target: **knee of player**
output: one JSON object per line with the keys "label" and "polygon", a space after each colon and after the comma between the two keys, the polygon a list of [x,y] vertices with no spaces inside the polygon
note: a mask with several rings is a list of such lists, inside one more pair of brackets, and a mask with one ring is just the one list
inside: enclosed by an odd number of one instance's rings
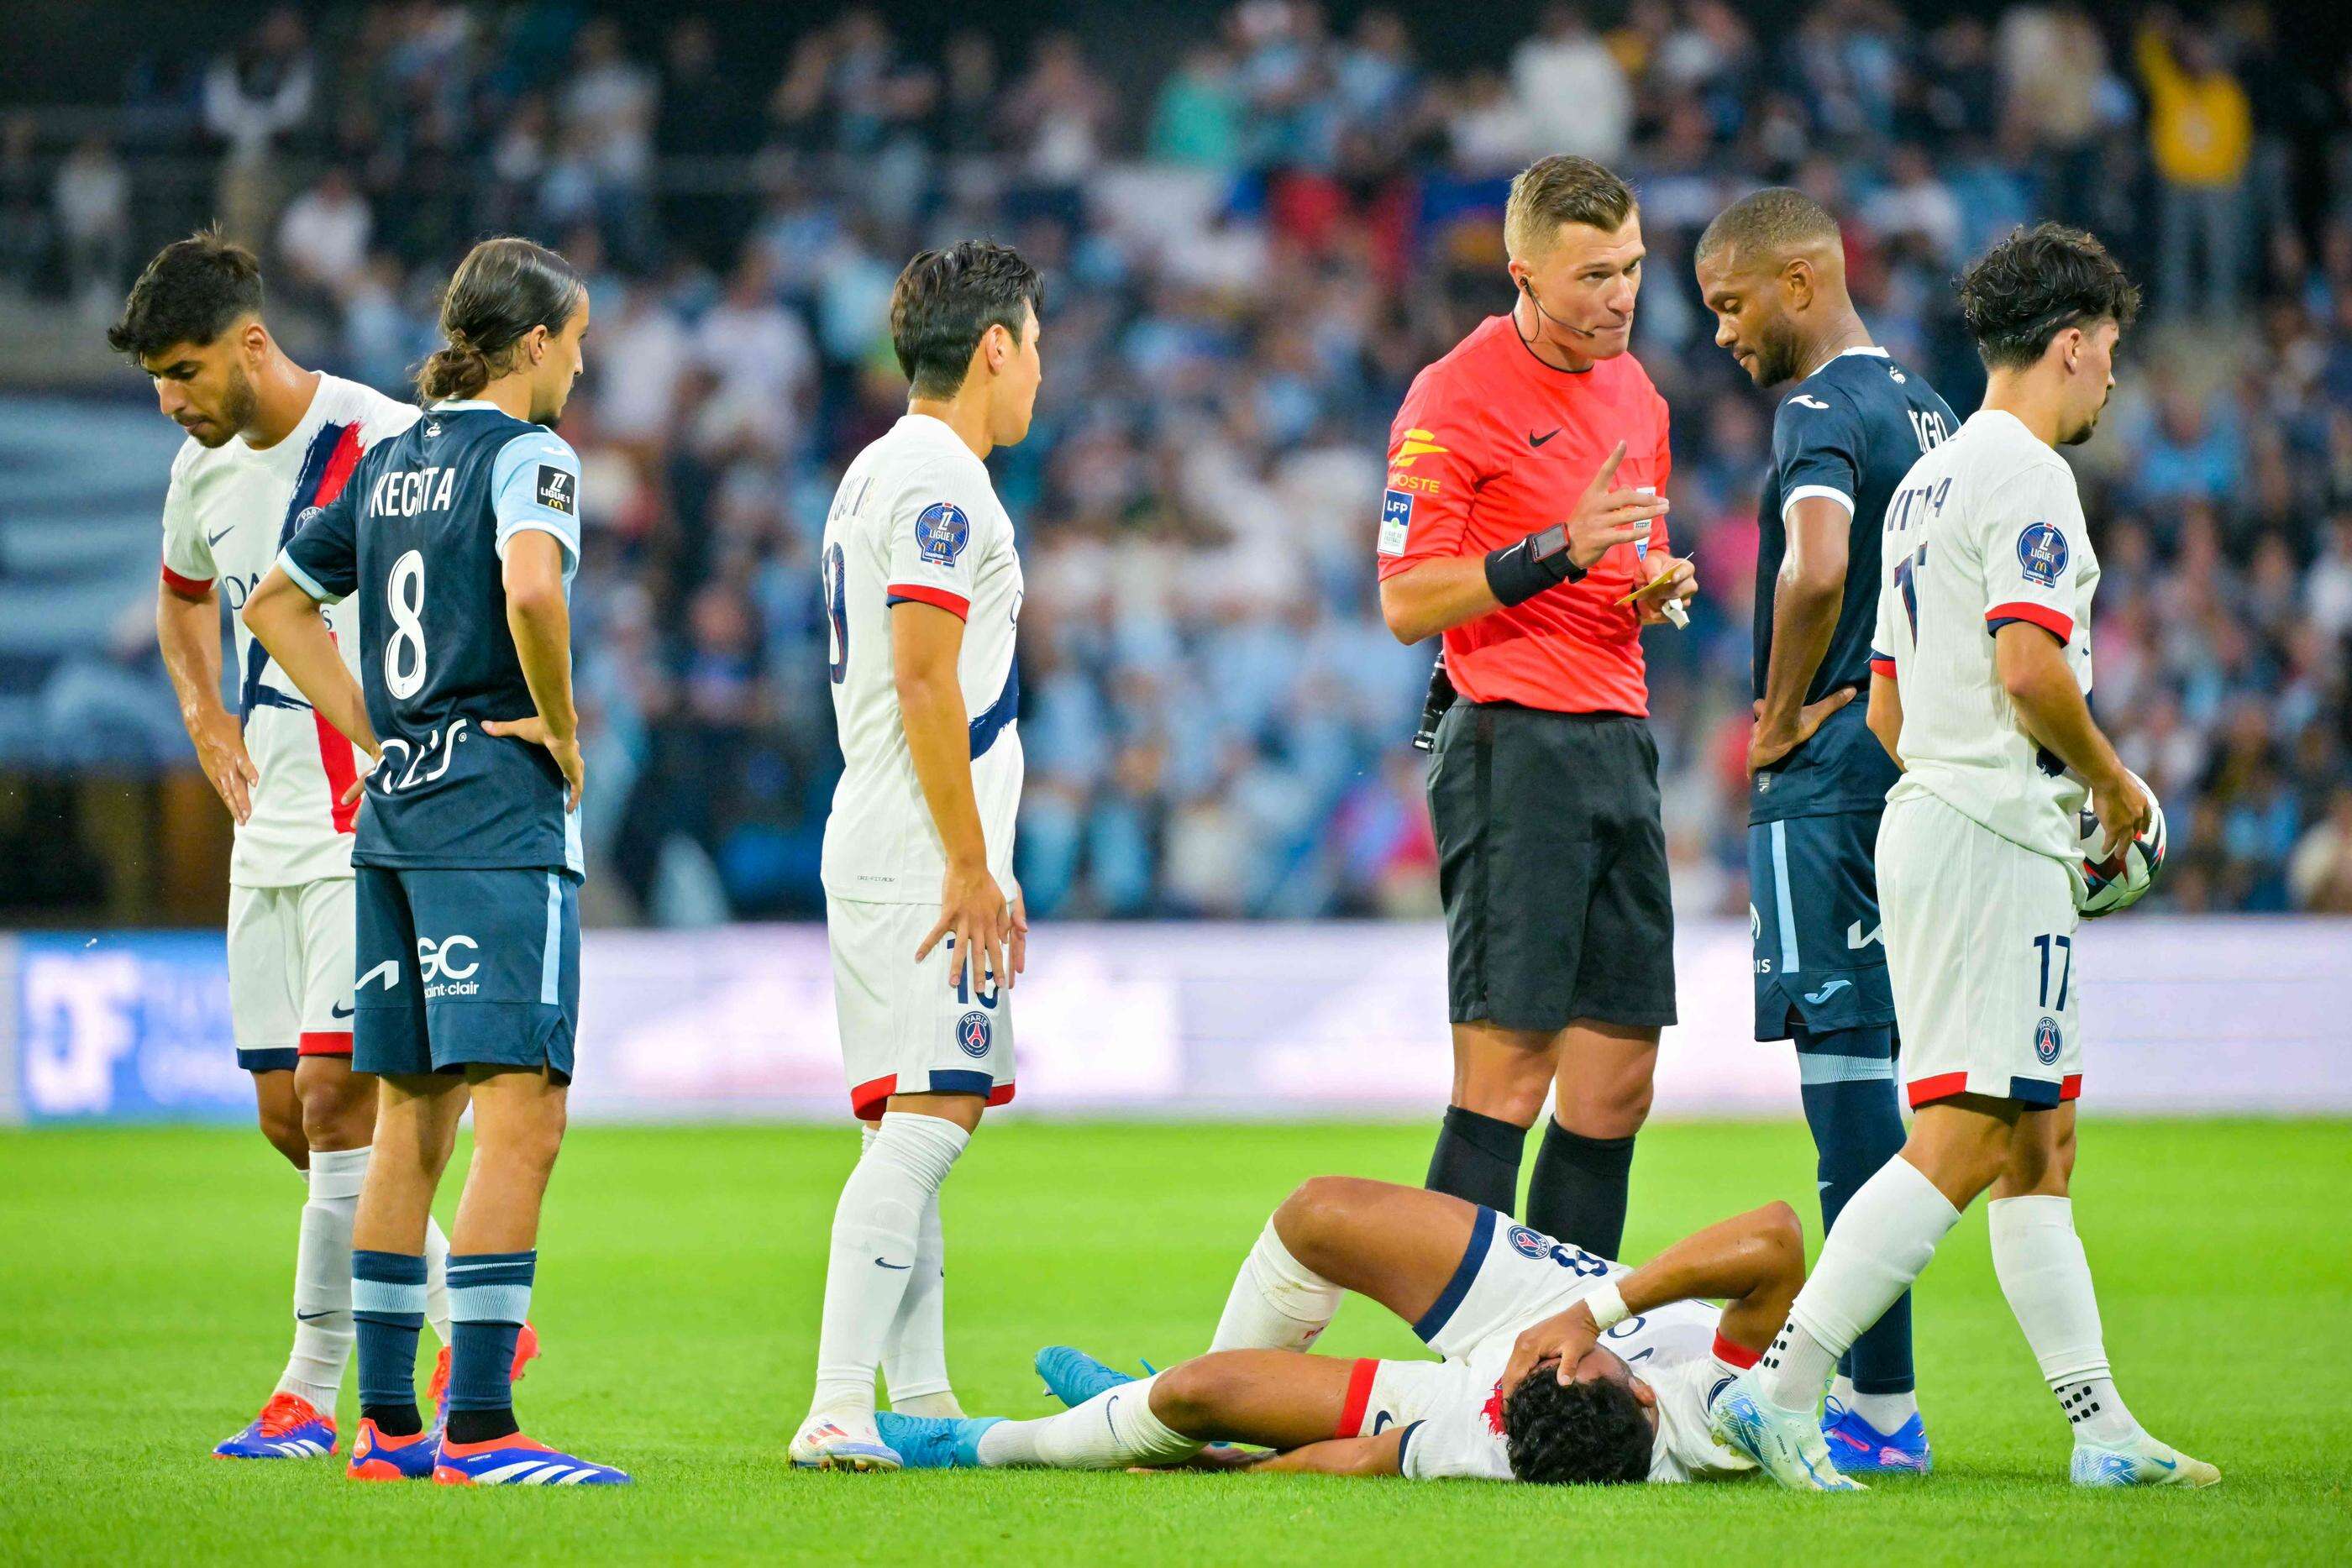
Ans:
{"label": "knee of player", "polygon": [[1212,1353],[1185,1361],[1158,1375],[1153,1382],[1149,1406],[1154,1416],[1178,1433],[1192,1437],[1213,1426],[1234,1383],[1231,1354]]}
{"label": "knee of player", "polygon": [[372,1140],[374,1110],[373,1080],[356,1076],[345,1070],[313,1073],[297,1072],[297,1087],[301,1133],[309,1148],[337,1149],[365,1147]]}
{"label": "knee of player", "polygon": [[1651,1082],[1645,1078],[1616,1083],[1579,1087],[1570,1100],[1570,1115],[1561,1118],[1572,1130],[1591,1137],[1624,1137],[1637,1133],[1645,1123],[1654,1095]]}
{"label": "knee of player", "polygon": [[1317,1266],[1314,1255],[1324,1251],[1333,1238],[1346,1229],[1355,1207],[1360,1178],[1320,1175],[1304,1181],[1281,1205],[1275,1215],[1275,1228],[1283,1243],[1299,1261],[1311,1268]]}
{"label": "knee of player", "polygon": [[1791,1206],[1783,1201],[1774,1200],[1757,1211],[1759,1238],[1777,1264],[1801,1278],[1804,1260],[1804,1235],[1801,1218]]}

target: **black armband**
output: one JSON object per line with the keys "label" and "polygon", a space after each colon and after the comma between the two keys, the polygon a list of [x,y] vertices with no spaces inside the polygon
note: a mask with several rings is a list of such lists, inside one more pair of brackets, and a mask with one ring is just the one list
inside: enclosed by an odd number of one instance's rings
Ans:
{"label": "black armband", "polygon": [[1490,552],[1483,560],[1487,585],[1503,606],[1517,606],[1549,588],[1580,580],[1587,574],[1571,559],[1565,525],[1556,525],[1528,535],[1513,545]]}

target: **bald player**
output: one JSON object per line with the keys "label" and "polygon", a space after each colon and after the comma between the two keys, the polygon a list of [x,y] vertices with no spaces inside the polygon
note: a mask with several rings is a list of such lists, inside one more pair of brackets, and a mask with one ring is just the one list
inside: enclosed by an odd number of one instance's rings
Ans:
{"label": "bald player", "polygon": [[[1881,526],[1887,504],[1913,463],[1958,428],[1952,411],[1927,382],[1876,346],[1847,292],[1840,228],[1828,213],[1801,192],[1776,187],[1753,193],[1713,219],[1694,254],[1698,284],[1718,324],[1716,339],[1762,387],[1792,383],[1775,413],[1772,466],[1762,486],[1752,665],[1756,721],[1748,751],[1750,908],[1758,1040],[1795,1040],[1805,1114],[1815,1140],[1823,1227],[1906,1141],[1895,1090],[1894,1019],[1873,862],[1881,810],[1897,771],[1864,723],[1878,590]],[[1931,1455],[1916,1404],[1907,1296],[1852,1345],[1825,1408],[1824,1433],[1843,1471],[1927,1470]]]}

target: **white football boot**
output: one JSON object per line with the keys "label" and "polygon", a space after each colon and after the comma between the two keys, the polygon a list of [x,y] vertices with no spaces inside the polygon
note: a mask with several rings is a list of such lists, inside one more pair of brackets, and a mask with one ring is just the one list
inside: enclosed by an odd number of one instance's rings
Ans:
{"label": "white football boot", "polygon": [[872,1411],[814,1412],[802,1425],[788,1448],[788,1459],[795,1469],[844,1469],[860,1472],[898,1470],[903,1467],[900,1454],[881,1440]]}

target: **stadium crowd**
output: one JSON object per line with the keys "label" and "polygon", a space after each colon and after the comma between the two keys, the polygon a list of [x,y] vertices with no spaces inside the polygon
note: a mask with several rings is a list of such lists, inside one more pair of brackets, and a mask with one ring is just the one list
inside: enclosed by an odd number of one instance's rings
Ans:
{"label": "stadium crowd", "polygon": [[[1740,911],[1754,511],[1772,407],[1716,348],[1688,272],[1689,244],[1716,210],[1763,181],[1798,183],[1842,215],[1864,319],[1964,412],[1981,387],[1948,285],[1960,263],[2020,220],[2053,215],[2093,226],[2148,286],[2152,318],[2128,344],[2116,408],[2077,460],[2105,569],[2096,618],[2097,710],[2170,811],[2174,908],[2352,909],[2352,69],[2315,70],[2259,6],[2231,6],[2192,26],[2165,10],[2024,5],[1924,28],[1880,0],[1824,0],[1773,32],[1717,0],[1552,6],[1509,55],[1454,73],[1427,68],[1402,12],[1365,8],[1338,28],[1307,0],[1246,0],[1138,81],[1078,33],[1044,32],[1013,51],[971,32],[918,54],[872,9],[806,31],[772,82],[737,70],[713,23],[695,14],[635,29],[562,5],[382,0],[315,25],[285,10],[185,84],[179,107],[217,158],[211,211],[262,251],[297,358],[395,388],[431,342],[434,292],[467,241],[509,229],[560,246],[593,278],[590,373],[562,427],[583,458],[588,555],[577,581],[582,694],[592,713],[590,842],[650,918],[808,914],[834,763],[814,546],[839,469],[902,403],[883,319],[898,265],[928,240],[982,232],[1019,244],[1050,276],[1038,429],[995,465],[1031,576],[1021,649],[1029,781],[1018,866],[1036,915],[1361,915],[1434,909],[1434,860],[1411,734],[1431,651],[1395,646],[1374,609],[1372,542],[1388,420],[1412,375],[1506,300],[1497,216],[1508,175],[1537,154],[1575,151],[1611,163],[1638,188],[1650,257],[1633,346],[1675,413],[1674,532],[1702,573],[1693,625],[1647,637],[1678,894],[1688,911]],[[99,134],[54,149],[22,120],[0,129],[0,264],[17,282],[110,311],[137,259],[122,242],[142,154]]]}

